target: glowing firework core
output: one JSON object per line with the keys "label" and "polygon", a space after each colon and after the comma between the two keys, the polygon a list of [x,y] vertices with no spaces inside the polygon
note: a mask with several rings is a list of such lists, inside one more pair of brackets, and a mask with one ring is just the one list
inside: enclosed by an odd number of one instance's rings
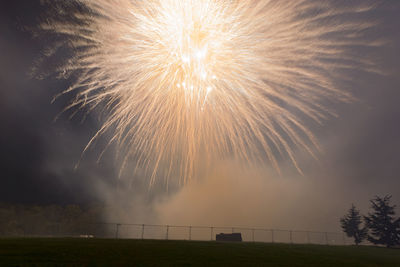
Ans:
{"label": "glowing firework core", "polygon": [[203,107],[208,96],[216,86],[217,77],[213,70],[220,67],[223,62],[218,62],[218,55],[223,54],[225,48],[224,43],[229,40],[224,38],[223,26],[227,27],[221,20],[220,8],[216,2],[206,1],[161,1],[159,9],[153,20],[147,20],[141,21],[144,27],[151,28],[155,30],[158,45],[154,47],[154,54],[158,54],[167,55],[164,62],[158,62],[163,64],[164,71],[168,75],[170,82],[175,84],[169,84],[163,85],[179,90],[183,90],[187,102],[197,101]]}

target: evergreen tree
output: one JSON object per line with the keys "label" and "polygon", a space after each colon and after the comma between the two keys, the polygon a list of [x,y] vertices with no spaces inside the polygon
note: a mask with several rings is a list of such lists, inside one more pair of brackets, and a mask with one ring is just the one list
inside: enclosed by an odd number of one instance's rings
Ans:
{"label": "evergreen tree", "polygon": [[383,198],[377,196],[370,201],[373,212],[368,214],[365,218],[366,225],[370,231],[368,238],[369,241],[375,244],[382,245],[386,245],[387,247],[391,247],[396,245],[400,245],[400,218],[395,219],[395,205],[391,206],[390,203],[391,196],[387,195]]}
{"label": "evergreen tree", "polygon": [[367,229],[364,227],[361,228],[361,222],[362,224],[361,216],[359,212],[353,204],[345,216],[340,219],[342,229],[345,232],[348,237],[354,238],[354,241],[356,245],[357,245],[363,241],[367,236]]}

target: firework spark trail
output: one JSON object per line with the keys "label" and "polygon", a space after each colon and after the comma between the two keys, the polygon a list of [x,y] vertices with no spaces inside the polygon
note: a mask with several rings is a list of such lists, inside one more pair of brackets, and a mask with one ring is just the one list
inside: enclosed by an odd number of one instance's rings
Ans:
{"label": "firework spark trail", "polygon": [[[107,120],[89,144],[110,129],[115,131],[110,143],[117,143],[124,152],[122,167],[131,159],[139,167],[147,170],[152,185],[157,177],[177,177],[180,183],[185,183],[199,171],[212,165],[218,159],[232,158],[246,162],[264,162],[266,157],[279,170],[277,155],[290,158],[297,168],[294,149],[299,146],[313,155],[318,145],[312,133],[300,118],[310,118],[317,122],[323,121],[327,115],[332,113],[323,103],[327,101],[348,101],[352,97],[335,85],[335,81],[345,79],[344,70],[362,66],[366,70],[373,70],[373,64],[361,58],[349,57],[349,46],[374,46],[378,43],[363,43],[362,34],[374,24],[353,18],[371,9],[367,4],[338,9],[330,2],[313,1],[199,0],[83,0],[70,3],[83,7],[68,14],[71,18],[70,22],[55,17],[42,24],[41,30],[64,36],[69,40],[68,45],[74,49],[74,56],[56,70],[60,75],[73,74],[78,77],[74,84],[62,94],[76,92],[76,98],[66,109],[93,109],[100,104],[105,104],[109,113]],[[47,56],[58,54],[55,47]],[[354,19],[338,20],[346,16]],[[56,11],[63,12],[62,4]]]}

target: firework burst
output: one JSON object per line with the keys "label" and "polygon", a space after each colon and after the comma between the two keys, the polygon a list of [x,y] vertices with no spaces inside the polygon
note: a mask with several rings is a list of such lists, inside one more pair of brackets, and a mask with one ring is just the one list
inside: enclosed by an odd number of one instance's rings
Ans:
{"label": "firework burst", "polygon": [[105,122],[87,146],[111,128],[114,133],[109,143],[117,143],[123,154],[122,167],[131,160],[139,168],[146,169],[152,185],[158,177],[174,177],[183,185],[203,168],[207,169],[217,160],[229,158],[248,163],[268,161],[279,170],[277,155],[289,158],[298,169],[294,154],[295,148],[303,148],[313,156],[318,147],[312,132],[302,123],[302,118],[309,118],[320,123],[331,111],[322,104],[328,101],[347,101],[351,97],[335,85],[336,80],[344,79],[345,70],[357,67],[370,68],[369,62],[349,56],[349,46],[366,45],[361,38],[363,31],[374,25],[356,19],[357,15],[370,11],[370,6],[348,6],[342,9],[335,8],[334,3],[317,1],[213,0],[81,0],[64,3],[52,1],[57,14],[41,25],[42,30],[60,35],[67,39],[49,50],[46,57],[55,56],[60,47],[67,46],[73,49],[73,56],[55,71],[63,76],[73,74],[76,79],[72,86],[62,93],[76,92],[76,98],[66,109],[94,108],[100,104],[106,106],[109,113]]}

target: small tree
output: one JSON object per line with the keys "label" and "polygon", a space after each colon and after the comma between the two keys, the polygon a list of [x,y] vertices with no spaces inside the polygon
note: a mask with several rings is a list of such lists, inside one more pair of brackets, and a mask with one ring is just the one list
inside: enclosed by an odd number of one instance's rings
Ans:
{"label": "small tree", "polygon": [[375,244],[386,245],[387,247],[391,247],[396,245],[400,245],[400,218],[395,219],[395,205],[391,206],[390,203],[391,196],[387,195],[383,198],[376,196],[374,199],[370,200],[373,212],[368,214],[368,216],[365,216],[365,220],[366,224],[370,231],[370,235],[368,235],[368,240]]}
{"label": "small tree", "polygon": [[363,241],[367,236],[367,229],[364,227],[361,228],[361,222],[362,224],[361,216],[359,212],[353,204],[345,216],[340,219],[342,229],[346,234],[349,237],[354,238],[354,241],[356,245],[357,245]]}

